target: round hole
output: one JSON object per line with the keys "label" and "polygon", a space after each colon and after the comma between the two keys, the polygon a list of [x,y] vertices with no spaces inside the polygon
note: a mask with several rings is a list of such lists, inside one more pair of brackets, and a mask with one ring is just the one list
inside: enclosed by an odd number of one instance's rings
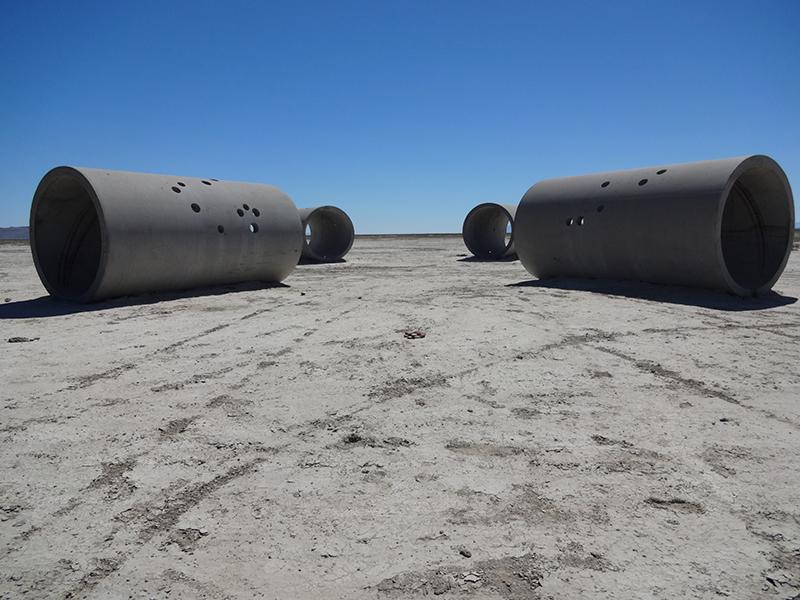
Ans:
{"label": "round hole", "polygon": [[610,185],[610,181],[604,181],[601,185],[602,188],[608,187]]}
{"label": "round hole", "polygon": [[260,211],[256,208],[253,208],[252,211],[253,215],[257,217],[261,216],[260,215]]}
{"label": "round hole", "polygon": [[224,229],[223,225],[218,225],[217,230],[220,234],[222,234],[224,233]]}
{"label": "round hole", "polygon": [[205,180],[201,180],[203,184],[208,185],[212,185],[210,181]]}
{"label": "round hole", "polygon": [[211,181],[217,182],[220,180],[213,178],[211,178]]}
{"label": "round hole", "polygon": [[667,172],[667,169],[660,169],[662,170],[658,170],[656,174],[659,175],[663,174]]}
{"label": "round hole", "polygon": [[201,209],[199,205],[197,203],[193,203],[191,204],[191,208],[195,213],[199,213]]}
{"label": "round hole", "polygon": [[570,226],[574,223],[574,219],[572,218],[568,218],[566,221],[566,225],[569,226]]}
{"label": "round hole", "polygon": [[186,184],[183,182],[179,182],[181,181],[177,182],[180,187],[186,187]]}
{"label": "round hole", "polygon": [[257,224],[255,223],[251,223],[249,227],[251,233],[255,233],[258,232],[259,228]]}
{"label": "round hole", "polygon": [[577,222],[577,225],[582,226],[584,223],[584,216],[583,218],[582,216],[578,218],[576,222]]}
{"label": "round hole", "polygon": [[172,186],[172,191],[174,191],[176,193],[181,193],[181,189],[180,188],[176,186]]}
{"label": "round hole", "polygon": [[236,211],[239,216],[242,217],[244,216],[244,211],[240,208]]}
{"label": "round hole", "polygon": [[644,186],[648,181],[649,180],[645,178],[645,179],[640,180],[638,183],[639,186]]}
{"label": "round hole", "polygon": [[597,208],[597,212],[602,212],[604,209],[604,205],[599,205]]}
{"label": "round hole", "polygon": [[245,211],[249,210],[249,205],[247,204],[243,204],[243,208]]}

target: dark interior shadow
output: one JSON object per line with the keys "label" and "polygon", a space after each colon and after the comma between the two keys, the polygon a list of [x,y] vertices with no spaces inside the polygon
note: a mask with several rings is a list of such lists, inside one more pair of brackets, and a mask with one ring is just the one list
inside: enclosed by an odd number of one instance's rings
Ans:
{"label": "dark interior shadow", "polygon": [[196,297],[224,295],[228,293],[275,288],[289,288],[287,284],[279,283],[251,282],[241,284],[199,288],[175,292],[155,293],[124,297],[92,303],[84,304],[56,299],[51,296],[43,296],[34,299],[17,301],[0,304],[0,320],[50,317],[89,312],[132,306],[154,304],[160,302]]}
{"label": "dark interior shadow", "polygon": [[301,258],[297,265],[313,265],[335,263],[343,263],[348,262],[343,258],[327,260],[316,260],[305,258]]}
{"label": "dark interior shadow", "polygon": [[773,291],[757,297],[739,297],[723,292],[694,288],[663,285],[632,281],[584,279],[574,278],[553,278],[544,280],[531,280],[506,285],[510,287],[530,287],[576,291],[584,291],[636,299],[641,299],[664,303],[694,306],[723,311],[749,311],[769,309],[796,303],[798,298],[781,295]]}
{"label": "dark interior shadow", "polygon": [[462,258],[457,259],[460,262],[513,262],[518,260],[517,254],[513,254],[508,256],[500,258],[485,258],[474,256],[469,256]]}

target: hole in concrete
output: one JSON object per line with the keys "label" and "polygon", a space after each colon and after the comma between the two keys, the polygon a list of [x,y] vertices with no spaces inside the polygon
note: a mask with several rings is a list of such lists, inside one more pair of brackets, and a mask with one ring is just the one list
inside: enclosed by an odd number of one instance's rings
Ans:
{"label": "hole in concrete", "polygon": [[501,258],[506,255],[513,243],[513,219],[507,209],[500,204],[492,203],[487,203],[476,206],[469,212],[463,224],[462,233],[465,244],[471,253],[478,258]]}
{"label": "hole in concrete", "polygon": [[602,188],[604,188],[610,185],[610,181],[604,181],[601,185]]}
{"label": "hole in concrete", "polygon": [[176,183],[178,183],[178,186],[182,187],[186,187],[186,184],[183,182],[180,181]]}
{"label": "hole in concrete", "polygon": [[36,264],[48,289],[53,295],[69,299],[79,299],[90,290],[98,275],[102,251],[102,236],[98,214],[88,185],[83,178],[67,169],[53,173],[42,182],[34,199],[34,212],[32,216],[32,248]]}
{"label": "hole in concrete", "polygon": [[176,193],[181,193],[181,189],[178,187],[174,186],[170,189]]}
{"label": "hole in concrete", "polygon": [[667,172],[667,169],[660,169],[662,170],[658,170],[656,174],[659,175],[663,174]]}
{"label": "hole in concrete", "polygon": [[249,210],[249,205],[247,204],[243,204],[243,208],[246,212],[247,211]]}
{"label": "hole in concrete", "polygon": [[577,225],[582,226],[584,223],[584,217],[580,216],[582,217],[578,217],[577,221]]}
{"label": "hole in concrete", "polygon": [[305,228],[307,251],[311,259],[321,261],[340,260],[351,248],[354,240],[354,230],[351,220],[345,212],[335,206],[324,206],[316,209],[308,215]]}
{"label": "hole in concrete", "polygon": [[253,215],[257,217],[261,216],[260,215],[260,211],[256,208],[253,208],[252,211]]}
{"label": "hole in concrete", "polygon": [[254,223],[251,223],[249,227],[249,229],[251,233],[254,233],[258,232],[259,228],[258,224]]}
{"label": "hole in concrete", "polygon": [[244,216],[244,211],[240,208],[236,211],[239,216],[242,217]]}
{"label": "hole in concrete", "polygon": [[224,233],[224,226],[222,225],[218,225],[217,230],[220,234]]}
{"label": "hole in concrete", "polygon": [[641,179],[638,183],[639,186],[643,186],[648,183],[648,179],[644,178],[646,179]]}
{"label": "hole in concrete", "polygon": [[217,182],[220,180],[213,178],[211,178],[211,181]]}
{"label": "hole in concrete", "polygon": [[201,210],[199,205],[195,203],[191,203],[191,208],[194,212],[199,213],[200,211]]}
{"label": "hole in concrete", "polygon": [[724,261],[729,274],[737,284],[754,292],[772,281],[777,275],[783,264],[790,244],[791,219],[790,198],[781,178],[772,169],[761,167],[747,170],[738,177],[725,200],[721,229],[721,243]]}
{"label": "hole in concrete", "polygon": [[201,180],[203,184],[208,185],[212,185],[210,181],[205,180]]}
{"label": "hole in concrete", "polygon": [[574,219],[570,217],[566,220],[566,224],[567,226],[571,226],[574,222]]}

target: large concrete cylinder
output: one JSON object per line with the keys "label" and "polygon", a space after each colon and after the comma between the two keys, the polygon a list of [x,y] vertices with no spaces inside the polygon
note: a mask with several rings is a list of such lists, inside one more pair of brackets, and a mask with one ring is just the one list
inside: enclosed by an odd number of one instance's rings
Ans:
{"label": "large concrete cylinder", "polygon": [[353,223],[347,214],[337,207],[329,205],[300,209],[300,216],[305,234],[302,252],[302,259],[314,262],[332,262],[341,260],[350,250],[354,242],[355,233]]}
{"label": "large concrete cylinder", "polygon": [[467,214],[462,227],[462,237],[467,248],[474,256],[484,259],[499,259],[515,255],[514,234],[514,224],[517,207],[513,205],[487,202],[476,206]]}
{"label": "large concrete cylinder", "polygon": [[87,302],[119,296],[252,281],[278,282],[284,279],[297,264],[303,246],[303,234],[297,208],[286,194],[273,186],[195,178],[57,166],[43,177],[34,195],[30,217],[30,242],[36,269],[50,295],[69,300]]}
{"label": "large concrete cylinder", "polygon": [[559,276],[624,279],[719,289],[743,296],[767,292],[781,275],[791,250],[794,224],[793,196],[784,172],[773,159],[760,155],[544,180],[529,188],[518,207],[515,226],[517,254],[528,272],[540,278]]}

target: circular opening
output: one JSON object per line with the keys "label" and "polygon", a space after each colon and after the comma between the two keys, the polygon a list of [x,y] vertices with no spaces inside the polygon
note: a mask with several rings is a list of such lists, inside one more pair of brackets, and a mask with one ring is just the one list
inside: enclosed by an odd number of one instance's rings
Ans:
{"label": "circular opening", "polygon": [[223,225],[218,225],[217,227],[217,231],[221,234],[223,234],[225,230]]}
{"label": "circular opening", "polygon": [[486,203],[473,208],[467,216],[463,224],[462,233],[465,244],[472,254],[478,258],[491,259],[498,259],[504,257],[509,251],[513,242],[513,220],[510,213],[504,206],[494,203]]}
{"label": "circular opening", "polygon": [[261,216],[260,215],[260,211],[256,208],[253,208],[252,211],[253,215],[257,217]]}
{"label": "circular opening", "polygon": [[599,205],[596,210],[597,210],[598,213],[603,211],[604,209],[604,205]]}
{"label": "circular opening", "polygon": [[610,185],[610,181],[604,181],[601,185],[602,188],[608,187]]}
{"label": "circular opening", "polygon": [[174,191],[176,193],[181,193],[181,189],[179,187],[173,186],[171,187],[172,191]]}
{"label": "circular opening", "polygon": [[208,185],[208,186],[212,185],[210,181],[205,180],[201,180],[203,184]]}
{"label": "circular opening", "polygon": [[85,180],[76,173],[65,170],[48,174],[37,189],[31,221],[31,233],[34,258],[43,281],[49,292],[55,296],[73,300],[81,299],[91,288],[98,275],[102,251],[102,237],[98,213]]}
{"label": "circular opening", "polygon": [[239,216],[242,217],[244,216],[244,211],[240,208],[236,211]]}
{"label": "circular opening", "polygon": [[314,210],[308,215],[305,224],[306,243],[304,249],[304,255],[308,258],[318,261],[333,261],[342,259],[351,248],[354,240],[354,230],[351,220],[345,212],[338,208],[331,206],[324,206]]}
{"label": "circular opening", "polygon": [[191,208],[195,213],[199,213],[201,209],[199,205],[195,203],[193,203],[191,204]]}
{"label": "circular opening", "polygon": [[249,229],[251,233],[254,233],[258,232],[259,229],[258,224],[254,223],[252,223],[249,225]]}
{"label": "circular opening", "polygon": [[721,244],[725,265],[732,279],[740,286],[754,293],[775,280],[781,271],[790,248],[792,227],[791,198],[782,178],[772,168],[759,167],[746,170],[736,179],[725,201],[721,227]]}
{"label": "circular opening", "polygon": [[582,226],[584,223],[584,217],[580,216],[582,217],[578,217],[577,221],[577,225]]}
{"label": "circular opening", "polygon": [[211,178],[211,181],[216,182],[220,181],[219,180],[214,178]]}
{"label": "circular opening", "polygon": [[574,219],[570,217],[566,220],[566,224],[567,226],[571,226],[574,222]]}
{"label": "circular opening", "polygon": [[243,208],[245,211],[249,210],[249,205],[247,204],[243,204]]}
{"label": "circular opening", "polygon": [[186,184],[183,182],[179,181],[178,183],[177,181],[178,186],[182,187],[186,187]]}
{"label": "circular opening", "polygon": [[661,175],[667,172],[667,169],[659,169],[656,174],[659,175]]}
{"label": "circular opening", "polygon": [[643,186],[648,183],[648,179],[644,178],[646,179],[641,179],[638,183],[639,186]]}

